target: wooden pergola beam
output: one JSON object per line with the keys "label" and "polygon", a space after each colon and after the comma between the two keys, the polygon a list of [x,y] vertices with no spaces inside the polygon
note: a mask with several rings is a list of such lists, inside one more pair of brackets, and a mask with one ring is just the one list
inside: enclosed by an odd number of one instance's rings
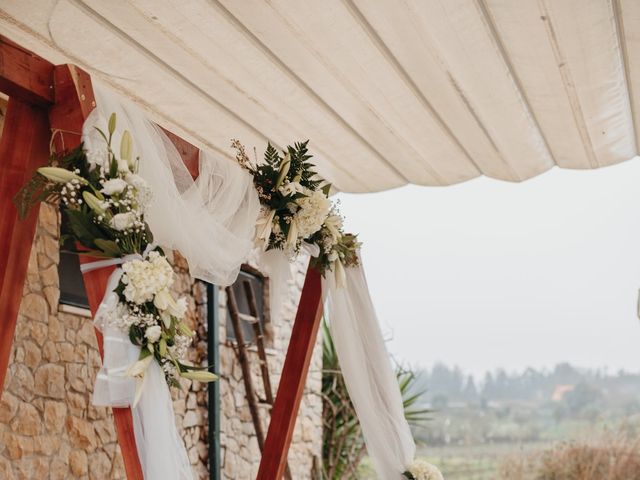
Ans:
{"label": "wooden pergola beam", "polygon": [[54,103],[53,77],[54,67],[51,63],[27,50],[3,36],[0,35],[0,91],[15,99],[22,101],[28,104],[45,107]]}
{"label": "wooden pergola beam", "polygon": [[19,308],[20,307],[30,254],[37,223],[39,206],[34,207],[25,219],[20,219],[16,208],[13,202],[13,198],[31,176],[36,168],[47,164],[49,155],[49,124],[46,110],[32,105],[10,96],[4,123],[4,130],[0,139],[0,376],[0,392],[3,387],[12,346]]}
{"label": "wooden pergola beam", "polygon": [[322,315],[322,295],[321,276],[319,272],[310,266],[307,272],[285,361],[272,413],[258,474],[256,480],[281,480],[286,467],[288,450],[290,446],[315,344]]}

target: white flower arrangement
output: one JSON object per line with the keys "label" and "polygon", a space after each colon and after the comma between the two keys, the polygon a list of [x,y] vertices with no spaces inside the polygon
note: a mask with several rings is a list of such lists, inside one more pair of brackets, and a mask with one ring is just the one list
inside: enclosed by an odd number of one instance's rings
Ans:
{"label": "white flower arrangement", "polygon": [[444,480],[443,475],[437,467],[423,460],[416,459],[402,475],[409,480]]}
{"label": "white flower arrangement", "polygon": [[115,291],[119,295],[118,313],[111,316],[112,324],[126,333],[133,342],[141,347],[140,359],[126,374],[141,379],[149,364],[145,359],[149,357],[155,358],[161,366],[170,385],[179,386],[178,377],[185,377],[203,381],[213,381],[218,377],[204,369],[197,369],[184,363],[186,355],[194,334],[183,321],[187,310],[187,300],[184,296],[176,300],[169,291],[175,280],[175,273],[164,255],[159,250],[153,250],[144,258],[127,261],[122,265],[123,274]]}
{"label": "white flower arrangement", "polygon": [[216,376],[206,370],[183,364],[193,334],[183,321],[187,310],[187,298],[174,299],[170,291],[175,275],[163,252],[152,247],[153,237],[144,219],[145,210],[152,199],[152,191],[146,181],[137,174],[139,160],[133,156],[133,139],[126,129],[121,136],[119,158],[113,151],[112,142],[116,127],[116,117],[113,113],[109,119],[107,132],[97,129],[105,141],[104,148],[97,148],[87,151],[80,147],[59,158],[53,159],[55,166],[41,167],[19,194],[16,201],[22,216],[37,202],[45,200],[61,202],[63,214],[79,253],[103,257],[120,258],[130,255],[140,257],[122,263],[123,272],[115,292],[118,296],[119,303],[105,315],[106,322],[126,333],[134,344],[140,346],[140,359],[129,368],[128,375],[141,379],[153,358],[160,364],[170,385],[179,386],[178,380],[180,376],[205,382],[216,380]]}
{"label": "white flower arrangement", "polygon": [[344,267],[359,265],[358,249],[361,247],[355,235],[345,233],[343,229],[343,219],[329,198],[330,185],[319,178],[313,169],[307,149],[308,141],[288,146],[282,156],[270,143],[265,151],[264,162],[254,165],[249,159],[242,144],[234,139],[231,146],[237,150],[236,158],[239,164],[253,175],[254,183],[262,205],[262,211],[257,223],[256,241],[264,250],[281,249],[290,257],[295,257],[303,245],[311,246],[318,254],[312,258],[312,265],[324,276],[328,269],[334,272],[338,285],[344,285],[346,278]]}

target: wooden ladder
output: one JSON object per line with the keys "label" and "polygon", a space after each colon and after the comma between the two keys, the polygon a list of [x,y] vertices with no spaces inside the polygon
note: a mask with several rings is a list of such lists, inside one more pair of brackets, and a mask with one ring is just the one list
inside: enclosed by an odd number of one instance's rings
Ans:
{"label": "wooden ladder", "polygon": [[[259,399],[261,403],[269,405],[270,412],[274,403],[274,398],[271,384],[264,340],[264,334],[257,306],[255,292],[250,281],[245,279],[242,283],[249,309],[249,315],[239,312],[236,296],[231,286],[226,287],[227,301],[236,342],[235,353],[241,367],[246,396],[255,431],[260,452],[264,452],[264,433],[259,413],[257,397],[253,384],[250,361],[246,351],[246,345],[241,321],[251,325],[253,332],[259,359],[262,381],[265,394],[265,399]],[[290,469],[287,461],[284,474],[286,480],[292,480]]]}

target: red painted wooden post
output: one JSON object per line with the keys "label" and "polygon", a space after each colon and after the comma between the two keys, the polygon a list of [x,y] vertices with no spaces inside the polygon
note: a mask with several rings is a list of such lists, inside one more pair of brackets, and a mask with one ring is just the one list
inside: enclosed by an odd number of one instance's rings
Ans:
{"label": "red painted wooden post", "polygon": [[54,99],[52,85],[53,67],[51,63],[27,50],[0,34],[0,91],[14,98],[30,104],[47,107],[53,103]]}
{"label": "red painted wooden post", "polygon": [[282,478],[299,408],[322,315],[322,297],[321,276],[317,270],[309,267],[307,272],[295,321],[273,409],[257,479],[262,480],[278,480]]}
{"label": "red painted wooden post", "polygon": [[20,220],[12,199],[30,177],[35,169],[48,163],[49,127],[46,110],[11,97],[8,104],[0,146],[0,382],[0,394],[2,391],[12,345],[19,307],[20,306],[30,253],[36,228],[39,208],[34,208],[25,220]]}
{"label": "red painted wooden post", "polygon": [[4,133],[0,142],[0,246],[0,295],[0,393],[4,383],[25,278],[38,215],[38,208],[34,209],[24,221],[20,221],[12,199],[29,177],[34,169],[47,163],[49,134],[46,106],[53,102],[52,80],[53,76],[53,65],[0,35],[0,91],[10,96],[5,119]]}
{"label": "red painted wooden post", "polygon": [[[55,66],[54,75],[54,81],[56,101],[50,112],[50,122],[56,149],[59,152],[75,148],[80,144],[83,123],[95,106],[95,101],[90,76],[82,70],[72,65]],[[128,480],[143,480],[142,470],[136,447],[132,416],[130,408],[112,408],[117,435]],[[109,276],[114,268],[105,268],[86,273],[82,276],[93,316],[95,314],[104,294]],[[102,336],[96,329],[96,335],[101,356],[103,357]],[[81,256],[81,264],[95,260]]]}

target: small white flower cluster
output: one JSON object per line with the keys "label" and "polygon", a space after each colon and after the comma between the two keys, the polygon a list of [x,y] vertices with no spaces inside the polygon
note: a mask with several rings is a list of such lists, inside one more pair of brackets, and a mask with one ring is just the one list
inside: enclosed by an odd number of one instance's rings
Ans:
{"label": "small white flower cluster", "polygon": [[[83,201],[80,195],[80,190],[82,186],[81,182],[77,178],[73,178],[64,184],[60,192],[62,200],[65,206],[70,207],[82,205]],[[77,175],[81,173],[79,169],[76,169],[72,172]]]}
{"label": "small white flower cluster", "polygon": [[331,202],[321,190],[313,191],[308,190],[304,192],[306,196],[295,200],[298,208],[294,216],[294,220],[297,230],[298,238],[303,239],[309,237],[321,228],[331,209]]}
{"label": "small white flower cluster", "polygon": [[121,282],[125,284],[124,294],[128,301],[137,304],[142,304],[152,301],[155,295],[161,292],[166,291],[170,288],[174,280],[174,274],[171,266],[163,255],[156,251],[149,252],[148,260],[134,260],[124,263],[122,268],[124,272]]}
{"label": "small white flower cluster", "polygon": [[439,469],[433,465],[425,461],[421,460],[415,460],[409,467],[407,471],[412,475],[415,480],[444,480],[443,476]]}
{"label": "small white flower cluster", "polygon": [[[143,178],[136,174],[129,171],[125,161],[124,166],[128,170],[120,172],[121,177],[107,179],[104,167],[100,170],[101,175],[100,182],[102,187],[101,191],[106,197],[101,206],[105,210],[115,212],[108,221],[108,225],[115,230],[130,233],[139,233],[144,230],[145,224],[142,217],[146,208],[152,197],[151,189]],[[97,221],[103,221],[105,216],[99,216]]]}
{"label": "small white flower cluster", "polygon": [[174,339],[174,345],[168,348],[169,351],[172,356],[178,359],[184,359],[190,346],[192,342],[192,338],[188,336],[184,335],[176,335]]}

